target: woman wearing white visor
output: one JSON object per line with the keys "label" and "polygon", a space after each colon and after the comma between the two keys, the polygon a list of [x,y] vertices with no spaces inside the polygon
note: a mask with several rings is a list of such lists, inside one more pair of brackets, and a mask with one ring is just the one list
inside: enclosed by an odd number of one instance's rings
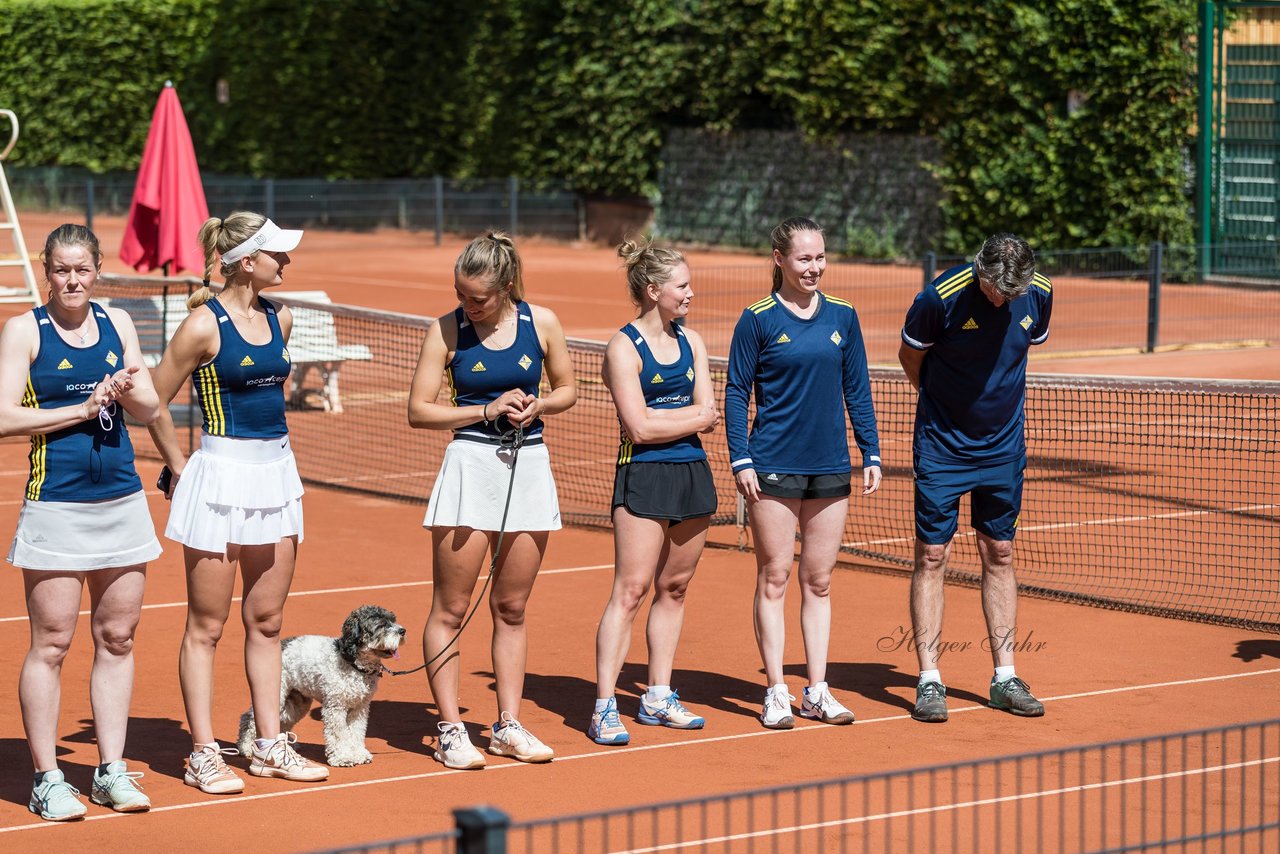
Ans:
{"label": "woman wearing white visor", "polygon": [[[258,213],[239,212],[206,221],[198,234],[207,259],[204,286],[187,301],[191,312],[172,337],[154,377],[160,400],[168,404],[189,378],[193,378],[203,417],[201,445],[188,460],[180,449],[166,405],[151,432],[172,477],[165,490],[173,502],[165,535],[183,544],[188,594],[188,613],[180,656],[180,683],[193,742],[184,781],[210,794],[242,792],[244,783],[222,760],[224,751],[213,738],[212,693],[215,651],[230,610],[237,563],[243,579],[242,617],[245,628],[245,666],[259,736],[249,756],[249,774],[299,781],[325,780],[328,769],[302,758],[292,747],[293,734],[279,731],[282,613],[293,575],[298,544],[303,540],[302,487],[288,438],[283,387],[291,371],[287,344],[293,321],[289,309],[260,297],[263,289],[279,285],[303,231],[283,230]],[[219,257],[225,284],[215,296],[208,281]]]}

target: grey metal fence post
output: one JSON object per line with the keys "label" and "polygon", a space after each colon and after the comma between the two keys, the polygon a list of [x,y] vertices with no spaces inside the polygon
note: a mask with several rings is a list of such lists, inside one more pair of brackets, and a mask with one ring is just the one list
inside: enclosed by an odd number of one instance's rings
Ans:
{"label": "grey metal fence post", "polygon": [[86,203],[85,226],[89,231],[93,231],[95,199],[95,183],[93,177],[88,177],[86,184]]}
{"label": "grey metal fence post", "polygon": [[518,196],[519,190],[518,179],[512,175],[509,179],[510,234],[513,238],[517,235],[518,217]]}
{"label": "grey metal fence post", "polygon": [[1150,270],[1148,301],[1147,331],[1146,352],[1154,352],[1158,344],[1160,312],[1160,293],[1163,270],[1163,257],[1164,247],[1162,243],[1157,241],[1152,243],[1149,250]]}
{"label": "grey metal fence post", "polygon": [[923,291],[936,278],[937,260],[936,252],[930,251],[925,254],[923,261],[923,280],[921,290]]}
{"label": "grey metal fence post", "polygon": [[444,204],[443,178],[439,175],[435,175],[433,181],[434,185],[435,203],[435,242],[438,247],[442,244],[443,236]]}
{"label": "grey metal fence post", "polygon": [[486,805],[452,810],[458,832],[457,854],[505,854],[507,833],[510,823],[510,816],[495,808]]}
{"label": "grey metal fence post", "polygon": [[275,215],[275,192],[274,179],[270,178],[266,178],[264,182],[264,214],[269,219],[274,219]]}

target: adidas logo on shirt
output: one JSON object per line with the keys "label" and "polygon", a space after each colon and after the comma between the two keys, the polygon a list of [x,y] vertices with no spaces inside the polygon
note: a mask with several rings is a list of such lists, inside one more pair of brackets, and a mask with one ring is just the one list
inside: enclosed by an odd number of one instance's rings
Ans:
{"label": "adidas logo on shirt", "polygon": [[532,364],[532,360],[525,353],[518,362],[518,365],[523,369],[527,371],[531,364]]}
{"label": "adidas logo on shirt", "polygon": [[68,370],[73,368],[73,365],[65,358],[57,365],[57,370]]}
{"label": "adidas logo on shirt", "polygon": [[962,330],[977,330],[979,327],[975,320],[971,316],[965,323],[962,327]]}
{"label": "adidas logo on shirt", "polygon": [[106,354],[105,360],[113,369],[116,365],[119,357],[112,351],[109,350],[107,356]]}
{"label": "adidas logo on shirt", "polygon": [[830,337],[831,341],[838,346],[841,344],[842,338],[838,331],[834,331]]}
{"label": "adidas logo on shirt", "polygon": [[656,373],[651,380],[650,379],[651,384],[660,384],[665,382],[660,373]]}
{"label": "adidas logo on shirt", "polygon": [[253,366],[255,364],[250,356],[246,355],[239,364],[243,367]]}
{"label": "adidas logo on shirt", "polygon": [[791,340],[788,335],[784,331],[777,340],[777,343],[789,343]]}
{"label": "adidas logo on shirt", "polygon": [[487,370],[483,363],[478,361],[472,368],[470,372],[484,372]]}
{"label": "adidas logo on shirt", "polygon": [[1020,321],[1020,325],[1024,330],[1028,330],[1033,323],[1034,322],[1030,315],[1026,315],[1022,321]]}

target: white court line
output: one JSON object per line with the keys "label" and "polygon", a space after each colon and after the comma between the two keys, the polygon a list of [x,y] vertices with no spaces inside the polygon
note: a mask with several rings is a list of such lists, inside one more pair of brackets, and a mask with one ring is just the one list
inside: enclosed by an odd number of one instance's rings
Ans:
{"label": "white court line", "polygon": [[[1219,514],[1253,512],[1280,508],[1280,504],[1257,504],[1223,508],[1214,508],[1132,516],[1121,516],[1033,526],[1019,526],[1019,532],[1034,532],[1103,525],[1128,524],[1160,520],[1180,519]],[[865,548],[870,546],[914,542],[914,536],[842,543],[842,548]],[[957,533],[957,537],[973,537],[974,531],[970,530]]]}
{"label": "white court line", "polygon": [[[431,586],[434,582],[428,580],[385,584],[297,591],[291,591],[286,598],[393,589],[409,587]],[[541,570],[538,576],[564,574],[614,568],[612,563],[546,570]],[[143,604],[142,610],[184,607],[188,604],[186,600],[151,604]],[[27,622],[30,617],[24,615],[0,618],[0,623]],[[79,617],[87,616],[92,612],[86,610],[78,612]],[[233,597],[232,602],[240,602],[242,597]]]}
{"label": "white court line", "polygon": [[[450,770],[435,771],[370,780],[317,785],[278,792],[231,797],[151,808],[150,814],[304,795],[320,792],[330,792],[382,784],[425,780],[461,772]],[[788,730],[760,730],[752,732],[705,738],[694,737],[686,741],[619,748],[605,748],[587,753],[556,757],[553,761],[557,764],[580,760],[598,759],[648,751],[679,749],[759,737],[780,737],[805,733],[830,732],[830,726],[815,724]],[[1280,667],[1265,670],[1140,685],[1042,698],[1042,702],[1048,703],[1084,697],[1117,694],[1270,675],[1280,673]],[[856,721],[853,726],[911,720],[909,712]],[[58,823],[42,822],[0,828],[0,834],[53,827]],[[526,763],[513,762],[487,767],[485,773],[532,768]],[[951,715],[987,709],[986,705],[972,705],[949,709]],[[117,819],[127,816],[119,812],[87,816],[86,821]]]}
{"label": "white court line", "polygon": [[987,806],[1075,793],[1081,793],[1134,784],[1145,783],[1245,769],[1280,762],[1280,755],[1264,758],[1193,769],[1066,787],[968,801],[843,819],[708,838],[689,840],[671,844],[632,849],[619,849],[612,854],[641,854],[709,844],[718,844],[762,837],[859,824]]}

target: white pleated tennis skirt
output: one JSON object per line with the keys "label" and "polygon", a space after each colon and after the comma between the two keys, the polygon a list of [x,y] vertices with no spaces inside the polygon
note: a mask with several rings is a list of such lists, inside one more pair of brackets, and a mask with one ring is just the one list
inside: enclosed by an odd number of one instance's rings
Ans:
{"label": "white pleated tennis skirt", "polygon": [[228,545],[250,545],[273,544],[292,535],[303,541],[302,485],[288,437],[265,439],[244,439],[204,434],[199,448],[191,455],[173,493],[165,536],[194,549],[218,553],[225,552]]}
{"label": "white pleated tennis skirt", "polygon": [[[446,448],[441,467],[430,497],[423,527],[464,527],[482,531],[497,531],[501,529],[511,475],[512,451],[490,443],[455,439]],[[519,451],[505,531],[558,531],[561,527],[557,492],[550,466],[548,450],[546,444],[524,445]]]}
{"label": "white pleated tennis skirt", "polygon": [[34,570],[86,571],[132,566],[149,562],[162,554],[144,493],[140,490],[122,498],[88,502],[23,501],[15,536],[6,559],[17,567]]}

